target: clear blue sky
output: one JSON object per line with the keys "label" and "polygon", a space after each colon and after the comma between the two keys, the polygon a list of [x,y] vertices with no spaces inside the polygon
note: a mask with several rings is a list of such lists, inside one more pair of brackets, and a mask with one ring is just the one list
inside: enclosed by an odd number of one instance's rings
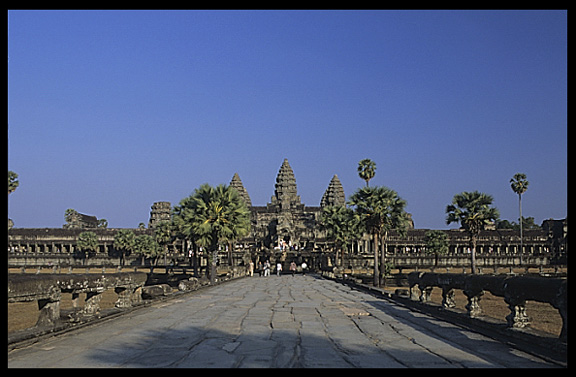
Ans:
{"label": "clear blue sky", "polygon": [[9,215],[18,227],[62,227],[66,208],[107,219],[110,227],[135,227],[141,222],[148,223],[150,207],[156,200],[177,203],[203,183],[228,184],[237,171],[256,206],[267,204],[274,192],[275,177],[285,157],[294,169],[299,194],[305,204],[317,206],[334,173],[339,175],[347,197],[364,184],[355,171],[359,160],[370,157],[378,166],[372,185],[386,185],[406,199],[417,228],[445,228],[445,209],[456,192],[478,190],[492,195],[503,219],[518,220],[518,199],[508,182],[516,172],[526,173],[531,185],[523,196],[523,215],[535,217],[537,224],[548,218],[564,218],[567,214],[567,11],[8,11],[8,169],[19,173],[20,187],[8,197]]}

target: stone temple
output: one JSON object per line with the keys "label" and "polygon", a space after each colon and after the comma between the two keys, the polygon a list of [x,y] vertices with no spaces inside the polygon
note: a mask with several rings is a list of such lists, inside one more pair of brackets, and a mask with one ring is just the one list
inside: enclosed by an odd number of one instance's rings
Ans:
{"label": "stone temple", "polygon": [[345,194],[340,180],[334,175],[320,202],[320,206],[307,206],[302,203],[297,191],[295,175],[287,159],[284,159],[276,178],[274,195],[266,206],[253,206],[248,193],[244,187],[237,172],[232,179],[229,185],[237,189],[251,211],[252,229],[251,241],[261,247],[271,248],[286,247],[296,250],[311,247],[320,239],[325,240],[325,234],[317,227],[322,207],[333,205],[345,205]]}
{"label": "stone temple", "polygon": [[[241,260],[246,251],[268,255],[270,251],[280,248],[306,258],[334,251],[334,243],[319,224],[322,207],[345,204],[345,194],[338,176],[334,175],[320,200],[319,206],[308,206],[302,203],[297,191],[296,179],[289,163],[285,158],[276,177],[274,194],[266,206],[254,206],[238,174],[233,175],[230,185],[237,189],[251,211],[252,228],[249,235],[237,241],[235,248]],[[76,255],[78,235],[85,231],[93,232],[98,236],[99,250],[96,255],[106,256],[105,263],[110,263],[110,256],[115,255],[114,238],[118,229],[98,227],[96,217],[79,214],[78,218],[61,228],[12,228],[8,230],[8,248],[10,255],[20,261],[10,265],[27,265],[29,256],[53,255],[57,256]],[[543,222],[541,228],[524,230],[523,241],[524,254],[536,257],[550,256],[559,261],[565,261],[567,250],[567,219],[557,220],[550,219]],[[410,256],[426,256],[426,229],[414,229],[413,223],[404,237],[395,231],[389,232],[386,243],[381,246],[389,258],[395,258],[394,265],[408,265],[401,259]],[[518,231],[510,229],[482,230],[477,241],[477,256],[494,256],[505,258],[519,254],[521,244]],[[152,235],[157,225],[171,219],[171,202],[156,202],[151,207],[148,229],[142,228],[131,229],[136,235],[147,234]],[[449,255],[469,259],[470,238],[463,229],[446,229],[449,240]],[[373,243],[369,234],[365,234],[350,244],[349,253],[365,265],[369,266],[373,258]],[[168,254],[173,257],[189,255],[191,246],[187,240],[178,238],[168,246]],[[515,265],[514,259],[505,259]]]}

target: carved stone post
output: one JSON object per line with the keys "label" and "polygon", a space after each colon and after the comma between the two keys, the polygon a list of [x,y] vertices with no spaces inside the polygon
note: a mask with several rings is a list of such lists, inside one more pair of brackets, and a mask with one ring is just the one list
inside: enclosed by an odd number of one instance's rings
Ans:
{"label": "carved stone post", "polygon": [[481,297],[485,294],[483,290],[477,291],[464,290],[463,292],[468,299],[468,303],[465,307],[467,310],[470,318],[474,318],[478,317],[482,314],[482,310],[480,304]]}
{"label": "carved stone post", "polygon": [[104,290],[98,289],[94,291],[90,291],[86,292],[86,296],[85,303],[83,311],[83,314],[89,316],[96,315],[100,310],[100,306],[101,294]]}
{"label": "carved stone post", "polygon": [[530,324],[530,319],[526,313],[526,301],[521,299],[519,300],[514,300],[509,297],[505,297],[505,300],[511,312],[506,318],[509,327],[516,328],[524,328]]}
{"label": "carved stone post", "polygon": [[442,287],[442,295],[443,299],[442,302],[443,307],[448,308],[452,308],[456,306],[454,296],[455,298],[455,292],[454,288],[446,286]]}
{"label": "carved stone post", "polygon": [[49,288],[49,294],[47,298],[42,299],[38,300],[38,307],[40,311],[36,326],[53,326],[60,317],[60,306],[61,292],[59,288],[55,286]]}
{"label": "carved stone post", "polygon": [[419,288],[421,292],[421,294],[419,298],[420,300],[420,302],[426,303],[430,301],[431,291],[432,293],[433,286],[428,286],[418,285]]}
{"label": "carved stone post", "polygon": [[114,290],[118,297],[117,301],[115,303],[115,307],[120,308],[128,308],[132,306],[131,299],[131,290],[126,287],[115,287]]}
{"label": "carved stone post", "polygon": [[562,328],[560,336],[560,340],[567,340],[567,321],[568,323],[567,308],[568,303],[567,300],[567,281],[564,281],[561,285],[558,291],[555,299],[552,305],[558,310],[560,315],[562,319]]}
{"label": "carved stone post", "polygon": [[75,291],[73,291],[72,294],[72,304],[73,308],[77,308],[78,306],[79,296],[79,292]]}
{"label": "carved stone post", "polygon": [[136,304],[139,304],[142,300],[141,295],[142,291],[142,287],[124,286],[119,286],[114,288],[115,293],[118,295],[118,299],[115,303],[115,307],[120,308],[129,308]]}
{"label": "carved stone post", "polygon": [[410,299],[414,301],[418,301],[420,296],[417,292],[416,289],[416,285],[411,285],[409,288],[410,295]]}
{"label": "carved stone post", "polygon": [[419,296],[417,292],[415,287],[419,284],[420,280],[420,273],[415,272],[411,272],[408,276],[410,299],[414,301],[418,301],[419,300]]}

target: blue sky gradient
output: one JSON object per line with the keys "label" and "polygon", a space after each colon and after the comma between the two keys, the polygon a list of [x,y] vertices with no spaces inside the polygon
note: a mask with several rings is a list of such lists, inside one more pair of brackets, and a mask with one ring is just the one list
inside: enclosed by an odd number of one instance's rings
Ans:
{"label": "blue sky gradient", "polygon": [[8,11],[8,169],[19,173],[20,187],[8,197],[9,215],[18,227],[62,227],[66,208],[108,219],[109,227],[135,227],[141,222],[148,223],[150,207],[155,201],[170,201],[174,205],[204,183],[228,183],[237,171],[256,206],[267,204],[274,192],[275,179],[284,158],[289,158],[303,203],[317,206],[334,173],[339,175],[347,197],[364,184],[356,172],[358,160],[369,158],[377,163],[377,174],[370,184],[389,186],[406,199],[417,228],[445,229],[445,208],[457,192],[477,190],[493,195],[503,219],[518,220],[518,201],[508,182],[516,172],[526,173],[531,186],[523,197],[523,215],[535,217],[537,224],[548,218],[564,218],[567,214],[567,11]]}

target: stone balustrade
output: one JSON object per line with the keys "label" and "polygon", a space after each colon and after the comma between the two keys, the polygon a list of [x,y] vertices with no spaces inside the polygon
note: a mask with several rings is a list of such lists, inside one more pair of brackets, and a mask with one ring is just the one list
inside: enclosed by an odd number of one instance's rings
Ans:
{"label": "stone balustrade", "polygon": [[560,339],[566,340],[567,336],[567,279],[522,276],[492,275],[448,274],[414,272],[407,275],[410,288],[410,299],[427,303],[430,299],[430,295],[434,287],[442,288],[442,305],[447,308],[455,307],[454,294],[456,289],[462,290],[468,301],[466,308],[469,316],[474,319],[482,314],[480,302],[485,290],[495,296],[503,297],[510,310],[510,314],[506,316],[508,326],[512,328],[523,328],[529,325],[530,321],[526,313],[526,300],[548,303],[558,310],[562,320],[562,327]]}
{"label": "stone balustrade", "polygon": [[52,327],[60,320],[60,303],[62,295],[67,293],[72,295],[73,306],[77,308],[79,293],[86,293],[86,298],[82,309],[74,313],[74,316],[70,318],[72,322],[93,317],[100,312],[100,304],[101,294],[108,289],[113,289],[118,296],[115,306],[119,308],[129,308],[141,301],[141,292],[147,278],[147,274],[140,272],[126,272],[101,275],[97,274],[40,274],[36,275],[24,274],[10,274],[8,281],[8,302],[14,302],[37,301],[40,313],[36,325],[38,327]]}

